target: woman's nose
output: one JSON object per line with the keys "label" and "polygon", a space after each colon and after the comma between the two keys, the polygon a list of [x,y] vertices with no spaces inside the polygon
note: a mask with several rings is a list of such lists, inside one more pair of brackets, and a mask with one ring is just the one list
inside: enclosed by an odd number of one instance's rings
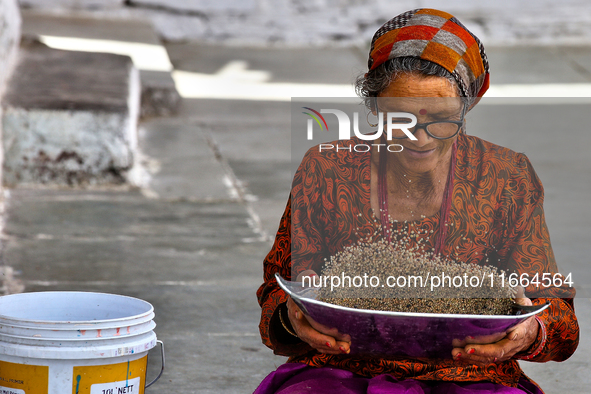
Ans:
{"label": "woman's nose", "polygon": [[432,137],[428,135],[428,134],[423,126],[415,126],[415,128],[411,129],[411,131],[417,140],[413,140],[413,144],[418,147],[426,145],[431,142]]}

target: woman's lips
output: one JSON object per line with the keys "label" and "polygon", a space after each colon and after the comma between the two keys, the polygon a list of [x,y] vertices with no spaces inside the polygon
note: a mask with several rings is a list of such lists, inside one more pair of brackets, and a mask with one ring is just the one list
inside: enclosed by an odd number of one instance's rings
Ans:
{"label": "woman's lips", "polygon": [[414,158],[423,158],[427,157],[433,153],[436,149],[424,150],[421,151],[415,150],[405,147],[404,150],[408,155]]}

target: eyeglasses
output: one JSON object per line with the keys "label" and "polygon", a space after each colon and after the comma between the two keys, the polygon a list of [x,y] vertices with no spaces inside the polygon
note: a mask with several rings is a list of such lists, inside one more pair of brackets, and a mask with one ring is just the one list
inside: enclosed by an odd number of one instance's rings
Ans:
{"label": "eyeglasses", "polygon": [[[449,120],[428,122],[424,123],[418,123],[410,130],[413,135],[420,129],[423,129],[431,138],[442,140],[452,138],[457,135],[464,123],[465,107],[464,107],[461,112],[460,120],[456,121]],[[404,139],[409,137],[405,133],[400,130],[394,129],[392,132],[392,139]],[[396,120],[397,123],[410,123],[408,117],[401,120]]]}

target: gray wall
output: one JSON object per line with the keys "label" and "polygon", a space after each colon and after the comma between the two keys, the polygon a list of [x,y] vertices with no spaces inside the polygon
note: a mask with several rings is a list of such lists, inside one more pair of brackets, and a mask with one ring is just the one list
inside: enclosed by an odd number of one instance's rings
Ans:
{"label": "gray wall", "polygon": [[[19,10],[17,0],[0,0],[0,102],[6,90],[7,82],[14,70],[17,60],[19,46],[21,33],[21,19]],[[2,178],[3,150],[0,145],[0,181]],[[2,119],[4,109],[0,104],[0,119]],[[0,138],[2,135],[2,122],[0,122]],[[0,201],[3,201],[3,193],[0,193]],[[2,189],[2,182],[0,182],[0,192]]]}
{"label": "gray wall", "polygon": [[18,8],[17,0],[0,0],[0,97],[4,93],[6,86],[6,82],[13,70],[17,59],[18,46],[20,41],[21,21],[20,12]]}
{"label": "gray wall", "polygon": [[163,38],[171,41],[192,40],[239,45],[266,45],[271,44],[296,46],[350,44],[366,46],[376,28],[386,20],[406,10],[421,7],[430,7],[445,10],[457,16],[488,45],[522,45],[535,44],[550,45],[559,44],[588,45],[591,41],[591,2],[583,0],[471,0],[275,0],[88,0],[20,0],[21,6],[59,14],[75,12],[98,17],[149,17]]}

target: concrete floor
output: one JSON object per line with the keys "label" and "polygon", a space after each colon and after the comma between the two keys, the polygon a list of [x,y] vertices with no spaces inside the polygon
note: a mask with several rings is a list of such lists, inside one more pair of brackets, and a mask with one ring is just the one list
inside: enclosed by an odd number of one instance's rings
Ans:
{"label": "concrete floor", "polygon": [[[284,207],[290,188],[290,102],[279,102],[185,99],[177,116],[144,121],[141,125],[140,141],[146,167],[153,171],[147,189],[137,191],[111,190],[86,191],[10,189],[7,201],[3,256],[5,264],[19,270],[27,291],[56,290],[81,290],[120,293],[145,299],[155,306],[158,338],[165,341],[168,365],[162,379],[147,392],[204,393],[251,393],[264,376],[286,360],[262,346],[257,329],[260,311],[254,295],[262,276],[262,263]],[[574,105],[558,102],[543,107],[481,104],[469,117],[468,132],[528,154],[546,189],[546,213],[556,255],[563,272],[573,272],[582,296],[575,301],[581,327],[581,341],[578,351],[568,362],[540,364],[522,362],[524,370],[549,393],[586,393],[590,384],[591,348],[591,276],[586,262],[591,250],[591,214],[585,201],[591,190],[591,161],[586,150],[591,144],[589,104]],[[170,44],[168,50],[175,68],[188,71],[213,72],[232,60],[249,60],[281,81],[350,83],[365,64],[358,49],[287,51],[240,48],[212,48],[195,44]],[[508,49],[492,47],[489,51],[493,82],[516,83],[591,82],[591,49],[548,48]],[[156,373],[156,364],[149,369],[150,376]],[[554,61],[542,61],[552,54]],[[524,120],[534,125],[526,129]]]}

